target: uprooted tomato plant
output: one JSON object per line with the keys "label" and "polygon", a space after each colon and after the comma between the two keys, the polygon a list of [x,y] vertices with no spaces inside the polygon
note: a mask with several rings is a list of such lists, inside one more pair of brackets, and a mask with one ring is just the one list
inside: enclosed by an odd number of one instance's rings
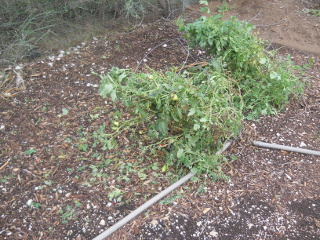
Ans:
{"label": "uprooted tomato plant", "polygon": [[[220,15],[208,17],[201,17],[194,22],[186,24],[182,21],[178,21],[179,28],[190,42],[190,47],[199,47],[205,50],[210,59],[206,67],[199,69],[190,67],[181,72],[174,68],[164,72],[150,71],[146,73],[137,73],[132,70],[113,68],[105,75],[101,76],[100,94],[104,97],[110,97],[114,103],[121,103],[131,111],[132,116],[135,120],[130,122],[130,126],[144,124],[148,130],[147,134],[151,144],[145,148],[152,148],[165,145],[167,165],[175,167],[179,173],[189,170],[199,173],[206,173],[214,179],[225,177],[221,169],[226,158],[214,154],[224,141],[237,136],[241,128],[243,119],[254,119],[260,115],[274,114],[286,104],[290,98],[301,93],[303,86],[295,72],[296,67],[290,62],[290,57],[283,59],[276,58],[275,53],[265,51],[264,43],[253,34],[253,25],[235,18],[222,20]],[[127,123],[122,127],[128,127]]]}

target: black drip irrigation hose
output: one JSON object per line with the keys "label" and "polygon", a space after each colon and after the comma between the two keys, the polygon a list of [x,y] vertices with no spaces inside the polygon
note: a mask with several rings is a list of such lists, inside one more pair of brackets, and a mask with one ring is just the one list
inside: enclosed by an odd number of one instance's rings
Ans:
{"label": "black drip irrigation hose", "polygon": [[[145,203],[118,222],[102,233],[93,239],[94,240],[102,240],[104,239],[120,228],[128,222],[144,211],[152,205],[168,194],[187,181],[196,174],[194,173],[189,173],[173,184],[169,187],[167,188]],[[217,155],[221,154],[224,151],[231,145],[231,141],[229,141],[225,143],[225,145],[215,154]]]}

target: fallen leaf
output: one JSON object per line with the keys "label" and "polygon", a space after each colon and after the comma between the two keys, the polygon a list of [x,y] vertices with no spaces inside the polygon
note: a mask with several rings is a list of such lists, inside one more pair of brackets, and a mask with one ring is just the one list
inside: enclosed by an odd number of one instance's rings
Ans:
{"label": "fallen leaf", "polygon": [[38,73],[30,75],[30,77],[37,77],[43,75],[43,73]]}
{"label": "fallen leaf", "polygon": [[314,222],[317,227],[320,228],[320,221],[314,218]]}
{"label": "fallen leaf", "polygon": [[155,226],[158,224],[158,221],[156,220],[152,220],[151,223],[154,227]]}
{"label": "fallen leaf", "polygon": [[203,212],[203,214],[205,214],[211,210],[211,208],[205,208]]}

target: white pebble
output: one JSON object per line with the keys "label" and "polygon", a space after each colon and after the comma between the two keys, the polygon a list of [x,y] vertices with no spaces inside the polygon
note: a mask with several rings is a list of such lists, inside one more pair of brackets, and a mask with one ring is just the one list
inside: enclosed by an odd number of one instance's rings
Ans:
{"label": "white pebble", "polygon": [[214,230],[210,232],[210,235],[214,237],[218,237],[218,232],[217,232]]}
{"label": "white pebble", "polygon": [[303,142],[301,142],[300,145],[300,147],[306,147],[307,145]]}

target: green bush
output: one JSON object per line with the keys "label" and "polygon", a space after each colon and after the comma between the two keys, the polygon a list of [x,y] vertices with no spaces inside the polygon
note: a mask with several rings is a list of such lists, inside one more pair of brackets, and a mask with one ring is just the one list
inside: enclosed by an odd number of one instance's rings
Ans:
{"label": "green bush", "polygon": [[40,12],[27,1],[17,0],[12,1],[2,1],[0,4],[0,16],[2,16],[0,20],[0,43],[1,41],[0,49],[3,53],[0,62],[9,63],[19,61],[23,58],[32,54],[32,51],[36,48],[37,44],[51,32],[50,28],[55,24],[53,19],[55,14],[51,11]]}

